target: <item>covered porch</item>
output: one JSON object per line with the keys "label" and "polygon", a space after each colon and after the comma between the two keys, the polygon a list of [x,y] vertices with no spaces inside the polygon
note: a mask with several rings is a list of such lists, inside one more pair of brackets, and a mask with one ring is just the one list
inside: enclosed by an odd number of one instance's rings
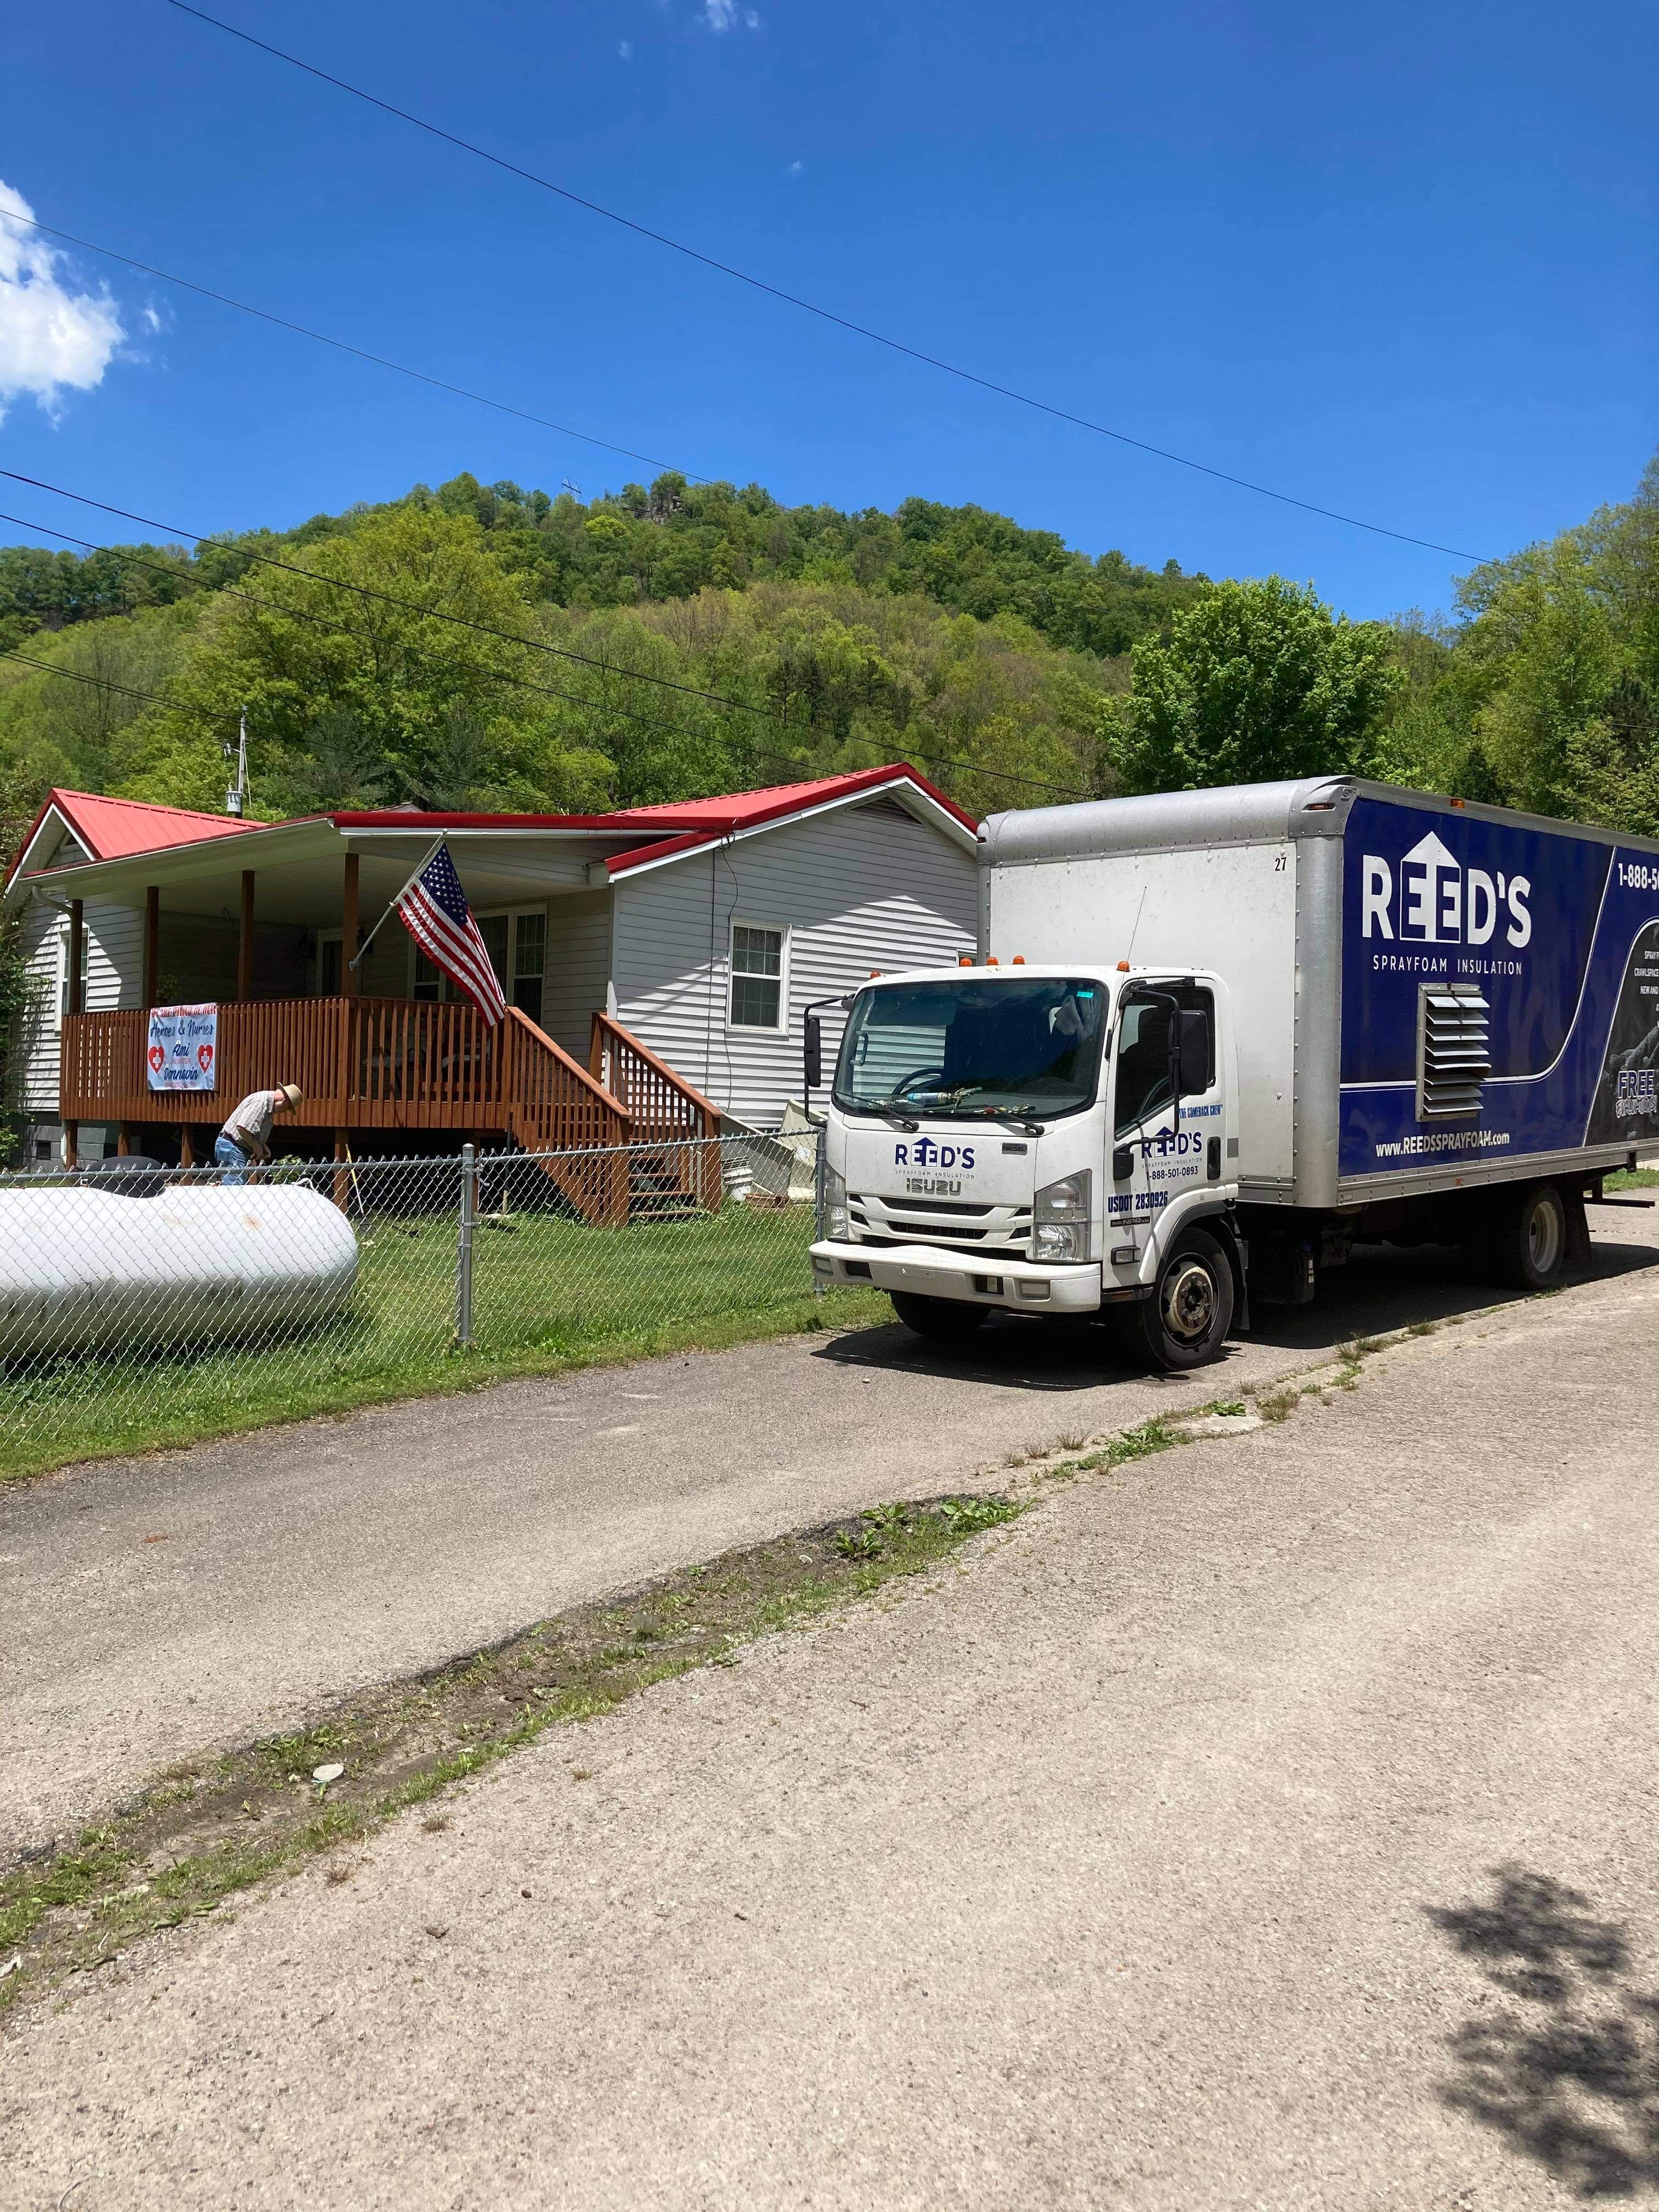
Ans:
{"label": "covered porch", "polygon": [[[590,929],[597,896],[588,866],[622,839],[512,822],[451,830],[451,851],[510,1002],[506,1019],[494,1028],[419,955],[392,908],[444,823],[417,815],[361,826],[321,818],[252,830],[204,845],[50,871],[52,899],[67,914],[67,966],[58,1050],[58,1107],[71,1162],[82,1123],[115,1130],[118,1149],[191,1162],[207,1157],[223,1117],[246,1091],[294,1082],[305,1093],[302,1108],[281,1125],[303,1151],[338,1158],[463,1143],[550,1153],[654,1146],[677,1148],[674,1182],[699,1204],[719,1204],[718,1150],[700,1141],[720,1134],[719,1111],[589,999],[593,963],[569,957],[562,913]],[[207,1001],[218,1009],[213,1089],[192,1093],[152,1090],[147,1060],[150,1008]],[[125,908],[132,950],[115,1007],[86,1010],[88,921]],[[595,1218],[626,1218],[629,1162],[607,1178],[592,1164],[553,1176]],[[556,1017],[568,1042],[562,1044],[544,1024]]]}

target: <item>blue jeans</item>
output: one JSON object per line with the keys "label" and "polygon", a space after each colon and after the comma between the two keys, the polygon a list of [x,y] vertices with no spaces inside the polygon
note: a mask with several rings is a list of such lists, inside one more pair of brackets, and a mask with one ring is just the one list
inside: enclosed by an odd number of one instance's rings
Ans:
{"label": "blue jeans", "polygon": [[215,1144],[215,1165],[226,1171],[221,1179],[226,1185],[240,1185],[246,1182],[246,1172],[250,1163],[250,1156],[234,1140],[221,1133]]}

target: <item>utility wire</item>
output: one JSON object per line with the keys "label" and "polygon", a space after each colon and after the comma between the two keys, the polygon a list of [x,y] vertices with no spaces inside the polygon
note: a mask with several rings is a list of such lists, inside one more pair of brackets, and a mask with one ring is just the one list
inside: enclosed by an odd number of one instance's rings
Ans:
{"label": "utility wire", "polygon": [[[20,222],[43,234],[95,254],[293,333],[432,387],[628,459],[665,471],[676,465],[552,421],[343,341],[93,241],[44,223],[14,209],[0,206],[0,220]],[[679,469],[688,481],[708,483],[715,479]]]}
{"label": "utility wire", "polygon": [[1085,417],[925,351],[711,256],[522,167],[403,107],[190,4],[187,0],[167,0],[174,9],[433,137],[595,216],[767,295],[917,362],[1036,411],[1239,489],[1360,530],[1477,563],[1489,558],[1364,520],[1248,479]]}
{"label": "utility wire", "polygon": [[[0,510],[0,520],[79,547],[88,552],[110,552],[125,566],[145,569],[216,596],[225,596],[328,632],[372,642],[374,635],[325,616],[288,605],[238,586],[210,585],[199,575],[187,574],[167,564],[149,560],[128,549],[111,547]],[[477,662],[406,645],[404,649],[423,662],[524,689],[603,714],[613,714],[657,731],[675,733],[675,726],[653,716],[568,691]],[[56,673],[75,674],[44,662],[31,664]],[[761,758],[783,758],[750,747]],[[80,680],[99,681],[88,676]]]}
{"label": "utility wire", "polygon": [[[345,592],[428,619],[459,628],[599,671],[607,677],[623,678],[727,709],[757,716],[789,736],[787,729],[770,709],[732,696],[643,672],[622,668],[601,659],[406,599],[368,586],[325,575],[275,556],[255,552],[83,495],[15,471],[0,469],[0,476],[70,500],[197,544],[216,544],[231,556],[292,574],[308,582]],[[908,756],[933,765],[1040,790],[1066,798],[1085,799],[1093,794],[1036,779],[982,768],[974,763],[904,750]],[[629,711],[580,699],[575,702],[599,712],[615,712],[627,715]],[[88,544],[70,534],[48,531],[46,534],[69,538],[69,543]],[[777,759],[786,757],[753,747],[758,756]],[[859,738],[877,751],[883,750],[872,738]],[[179,572],[168,567],[164,573],[176,577]],[[575,695],[553,693],[556,696],[572,697]],[[649,718],[628,716],[643,721]],[[799,760],[788,763],[799,768]]]}
{"label": "utility wire", "polygon": [[239,718],[235,711],[188,708],[181,702],[159,695],[80,672],[58,666],[9,648],[0,649],[0,657],[45,673],[63,678],[173,710],[199,715],[203,720],[234,722]]}

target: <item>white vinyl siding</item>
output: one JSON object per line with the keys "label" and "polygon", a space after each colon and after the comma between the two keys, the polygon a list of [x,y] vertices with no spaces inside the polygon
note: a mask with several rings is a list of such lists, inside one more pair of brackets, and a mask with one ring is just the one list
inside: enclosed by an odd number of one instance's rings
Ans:
{"label": "white vinyl siding", "polygon": [[542,1028],[584,1066],[587,1066],[593,1012],[606,1011],[610,975],[611,892],[604,890],[556,898],[550,905]]}
{"label": "white vinyl siding", "polygon": [[[56,1115],[58,1103],[59,1018],[66,978],[68,912],[36,899],[25,909],[23,925],[33,998],[26,1028],[27,1044],[19,1105],[32,1115]],[[137,1006],[142,989],[143,912],[103,901],[87,901],[83,918],[87,938],[83,1008],[91,1013]]]}
{"label": "white vinyl siding", "polygon": [[[808,1002],[848,991],[867,979],[870,969],[946,963],[973,949],[978,921],[975,854],[890,804],[830,811],[619,880],[615,886],[614,976],[617,1018],[689,1081],[744,1121],[776,1127],[787,1101],[801,1092],[802,1009]],[[787,1020],[782,1030],[732,1027],[727,1021],[731,933],[733,923],[757,923],[786,932]],[[839,1046],[840,1012],[824,1010],[826,1061]]]}

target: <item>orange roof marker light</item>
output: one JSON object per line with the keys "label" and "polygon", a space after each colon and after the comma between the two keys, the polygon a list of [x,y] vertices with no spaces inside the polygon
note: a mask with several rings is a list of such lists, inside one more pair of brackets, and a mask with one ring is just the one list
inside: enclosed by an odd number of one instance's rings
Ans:
{"label": "orange roof marker light", "polygon": [[1127,960],[1121,960],[1116,965],[1117,972],[1127,973],[1130,972],[1130,963]]}
{"label": "orange roof marker light", "polygon": [[974,964],[971,956],[965,954],[959,956],[958,965],[962,967],[969,967]]}
{"label": "orange roof marker light", "polygon": [[988,966],[996,966],[1000,964],[997,956],[988,954],[985,964]]}
{"label": "orange roof marker light", "polygon": [[1024,956],[1021,955],[1013,956],[1012,964],[1018,965],[1026,964]]}

